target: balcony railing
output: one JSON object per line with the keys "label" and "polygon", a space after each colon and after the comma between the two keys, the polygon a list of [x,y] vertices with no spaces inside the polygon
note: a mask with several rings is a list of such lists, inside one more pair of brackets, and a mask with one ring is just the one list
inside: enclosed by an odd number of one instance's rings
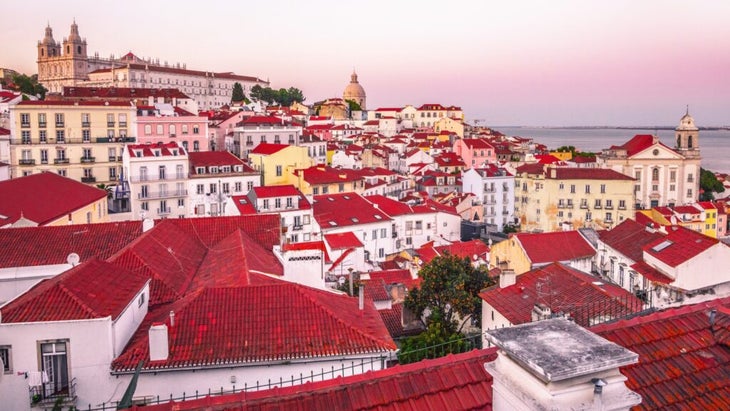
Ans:
{"label": "balcony railing", "polygon": [[21,128],[30,128],[31,124],[30,126],[30,123],[24,123],[26,122],[22,123],[21,124]]}
{"label": "balcony railing", "polygon": [[19,165],[35,165],[35,159],[20,159],[19,161]]}
{"label": "balcony railing", "polygon": [[187,196],[188,190],[172,190],[170,191],[161,191],[142,193],[138,193],[138,199],[157,199],[166,198],[183,197]]}
{"label": "balcony railing", "polygon": [[136,141],[136,137],[97,137],[96,140],[97,143],[104,143],[119,142],[132,143]]}
{"label": "balcony railing", "polygon": [[294,230],[292,231],[298,231],[302,230],[303,226],[300,224],[301,225],[297,225],[295,224],[292,229]]}
{"label": "balcony railing", "polygon": [[39,122],[38,125],[39,128],[45,128],[47,127],[47,123],[45,122]]}
{"label": "balcony railing", "polygon": [[107,127],[113,127],[115,126],[115,122],[107,122]]}
{"label": "balcony railing", "polygon": [[63,409],[70,407],[70,409],[75,409],[76,395],[76,379],[72,378],[66,385],[60,388],[50,383],[45,383],[40,386],[30,387],[29,392],[30,407],[38,407],[44,409],[48,409],[57,406]]}
{"label": "balcony railing", "polygon": [[89,123],[91,122],[82,122],[82,127],[85,128],[89,128],[91,124]]}
{"label": "balcony railing", "polygon": [[56,122],[55,125],[56,128],[61,128],[65,126],[65,123],[63,122]]}
{"label": "balcony railing", "polygon": [[133,182],[158,181],[168,181],[183,180],[188,178],[188,173],[175,173],[173,174],[167,174],[161,177],[156,176],[144,175],[134,175],[130,177],[130,181]]}
{"label": "balcony railing", "polygon": [[70,162],[68,158],[57,158],[55,159],[54,160],[54,164],[69,164],[69,162]]}
{"label": "balcony railing", "polygon": [[157,210],[157,214],[160,215],[169,215],[171,212],[171,208],[167,207],[168,208],[158,208]]}
{"label": "balcony railing", "polygon": [[83,163],[94,163],[95,161],[95,157],[87,156],[82,156],[80,160],[82,164]]}
{"label": "balcony railing", "polygon": [[127,122],[121,122],[120,120],[119,125],[119,127],[127,127]]}
{"label": "balcony railing", "polygon": [[96,177],[82,177],[81,180],[82,183],[95,183],[96,181]]}

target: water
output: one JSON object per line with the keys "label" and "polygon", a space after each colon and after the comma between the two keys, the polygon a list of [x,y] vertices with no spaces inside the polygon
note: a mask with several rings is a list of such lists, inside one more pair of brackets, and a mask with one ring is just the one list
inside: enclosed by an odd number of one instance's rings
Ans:
{"label": "water", "polygon": [[[507,135],[533,138],[535,142],[547,145],[549,149],[555,149],[561,146],[573,146],[582,151],[598,152],[613,145],[622,145],[637,134],[658,134],[662,142],[669,147],[674,147],[675,143],[674,130],[632,129],[576,129],[521,127],[495,127],[493,128]],[[730,173],[730,130],[699,131],[700,148],[703,168],[717,172]]]}

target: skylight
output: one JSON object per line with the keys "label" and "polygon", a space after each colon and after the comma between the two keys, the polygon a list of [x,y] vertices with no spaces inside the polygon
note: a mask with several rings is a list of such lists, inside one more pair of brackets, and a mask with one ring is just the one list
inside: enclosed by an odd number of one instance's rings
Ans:
{"label": "skylight", "polygon": [[353,217],[351,218],[352,222],[357,223],[359,222],[359,219],[355,217]]}
{"label": "skylight", "polygon": [[671,245],[673,244],[673,242],[669,240],[666,240],[661,243],[657,245],[652,248],[652,251],[657,252],[659,252],[665,249]]}
{"label": "skylight", "polygon": [[382,218],[380,215],[376,214],[375,213],[374,218],[375,218],[379,220],[383,219]]}
{"label": "skylight", "polygon": [[329,225],[332,226],[337,226],[337,223],[333,221],[329,221]]}

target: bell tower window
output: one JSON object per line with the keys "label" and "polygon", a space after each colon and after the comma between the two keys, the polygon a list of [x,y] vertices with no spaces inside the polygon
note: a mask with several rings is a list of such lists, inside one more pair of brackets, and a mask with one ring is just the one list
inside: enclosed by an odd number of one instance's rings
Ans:
{"label": "bell tower window", "polygon": [[688,137],[687,144],[687,148],[691,149],[692,147],[693,149],[693,142],[692,137],[690,134]]}

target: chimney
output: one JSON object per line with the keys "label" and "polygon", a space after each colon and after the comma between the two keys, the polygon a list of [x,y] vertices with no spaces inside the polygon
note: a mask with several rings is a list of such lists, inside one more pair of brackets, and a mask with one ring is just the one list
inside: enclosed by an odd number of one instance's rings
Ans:
{"label": "chimney", "polygon": [[170,322],[170,326],[171,328],[175,326],[175,315],[174,311],[171,310],[169,314]]}
{"label": "chimney", "polygon": [[503,269],[500,274],[499,281],[499,288],[505,288],[515,284],[516,282],[516,275],[513,269]]}
{"label": "chimney", "polygon": [[167,360],[169,353],[168,326],[163,323],[154,323],[150,328],[148,333],[149,343],[149,349],[150,361],[158,361]]}
{"label": "chimney", "polygon": [[359,288],[359,299],[358,297],[359,310],[362,311],[364,310],[364,286],[361,284]]}
{"label": "chimney", "polygon": [[154,220],[153,220],[150,218],[145,218],[142,222],[142,231],[143,233],[148,231],[154,227]]}
{"label": "chimney", "polygon": [[516,326],[486,331],[487,338],[500,349],[496,360],[485,365],[485,369],[493,378],[493,407],[494,411],[511,410],[557,409],[564,410],[628,410],[641,402],[641,396],[625,386],[626,377],[620,373],[619,368],[638,362],[638,355],[563,318],[555,318]]}
{"label": "chimney", "polygon": [[531,319],[533,322],[543,320],[550,318],[551,314],[551,309],[546,304],[536,303],[533,308],[531,315]]}

